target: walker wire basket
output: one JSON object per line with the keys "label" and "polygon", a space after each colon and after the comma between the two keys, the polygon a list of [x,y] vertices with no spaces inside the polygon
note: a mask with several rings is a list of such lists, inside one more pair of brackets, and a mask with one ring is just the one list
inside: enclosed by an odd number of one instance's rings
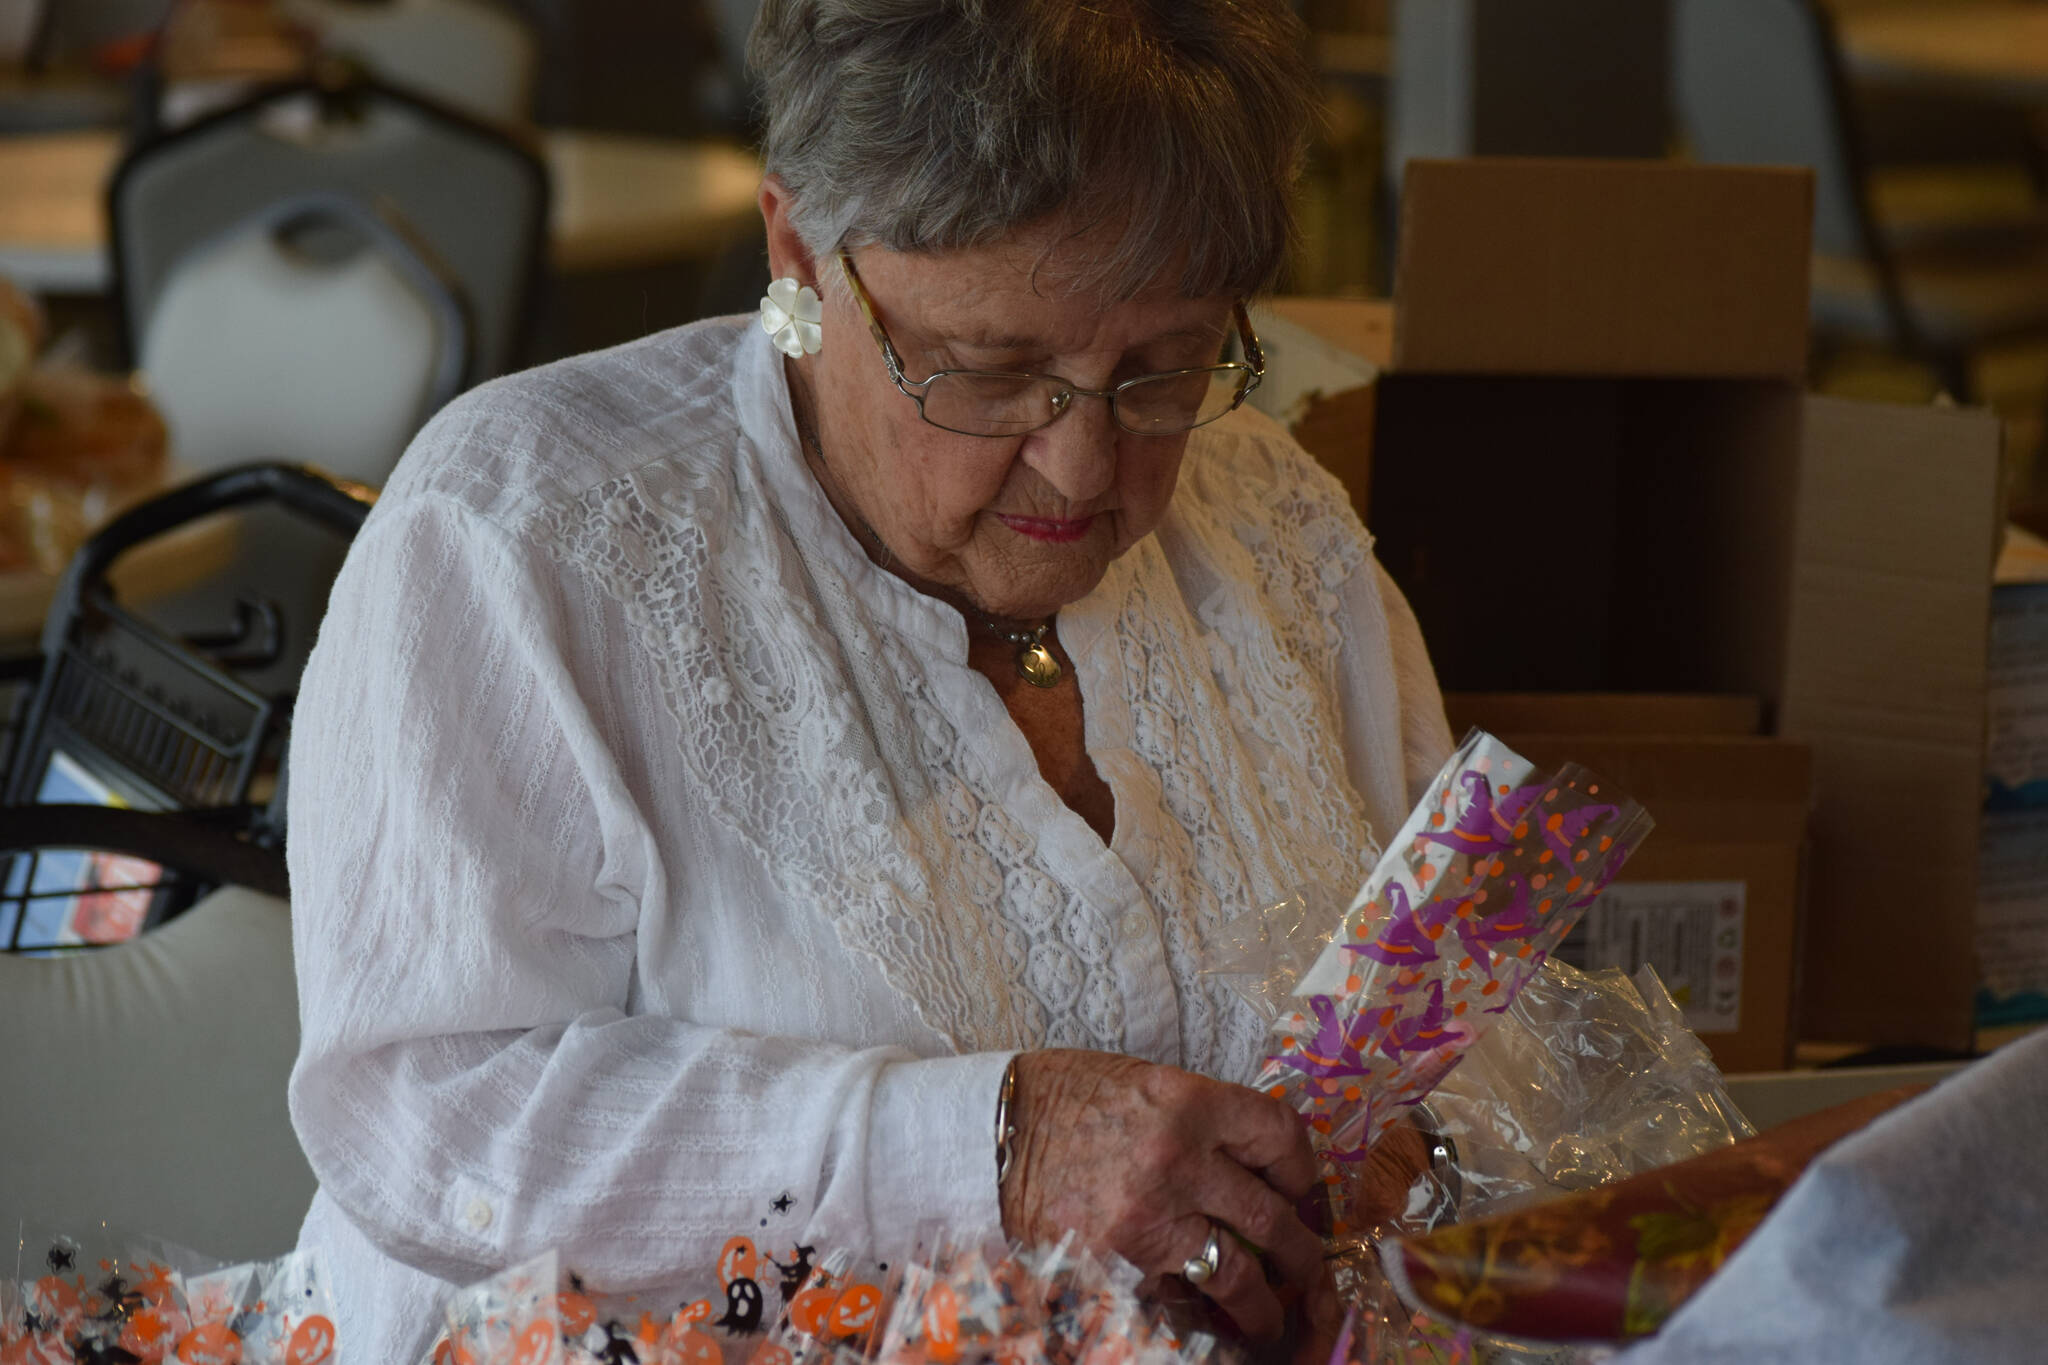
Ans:
{"label": "walker wire basket", "polygon": [[240,602],[234,627],[216,636],[176,638],[117,601],[105,575],[113,560],[133,545],[207,514],[269,500],[351,537],[371,505],[369,492],[295,465],[252,465],[228,470],[135,507],[88,540],[71,561],[55,595],[28,701],[10,703],[0,819],[0,952],[39,952],[121,941],[182,911],[207,887],[145,858],[84,848],[22,847],[15,832],[30,811],[63,805],[187,813],[186,829],[203,842],[212,833],[276,853],[284,833],[283,759],[293,698],[252,689],[235,672],[272,664],[280,653],[284,623],[271,602]]}

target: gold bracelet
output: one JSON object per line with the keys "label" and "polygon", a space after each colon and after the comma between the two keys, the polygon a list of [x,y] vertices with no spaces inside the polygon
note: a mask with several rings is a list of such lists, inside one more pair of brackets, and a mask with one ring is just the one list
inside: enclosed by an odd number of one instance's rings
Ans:
{"label": "gold bracelet", "polygon": [[1018,1132],[1010,1119],[1016,1084],[1016,1057],[1013,1056],[1006,1067],[1000,1082],[994,1129],[997,1181],[999,1186],[1004,1183],[1011,1169],[1014,1152],[1013,1145]]}

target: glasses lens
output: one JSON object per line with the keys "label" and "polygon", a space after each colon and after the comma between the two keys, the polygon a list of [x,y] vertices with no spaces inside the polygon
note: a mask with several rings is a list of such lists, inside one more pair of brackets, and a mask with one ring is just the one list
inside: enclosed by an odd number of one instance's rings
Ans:
{"label": "glasses lens", "polygon": [[1248,368],[1218,367],[1144,379],[1121,389],[1115,399],[1116,417],[1123,427],[1139,434],[1171,434],[1215,421],[1233,409],[1248,390],[1252,377]]}
{"label": "glasses lens", "polygon": [[998,436],[1023,434],[1051,422],[1058,413],[1057,399],[1063,387],[1055,381],[1029,376],[963,372],[940,375],[931,381],[925,392],[923,408],[925,420],[947,429],[971,435]]}

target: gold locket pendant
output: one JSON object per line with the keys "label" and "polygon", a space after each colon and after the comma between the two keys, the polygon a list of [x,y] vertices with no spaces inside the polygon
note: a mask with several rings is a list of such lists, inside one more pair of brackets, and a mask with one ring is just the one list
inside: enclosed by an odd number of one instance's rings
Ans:
{"label": "gold locket pendant", "polygon": [[1027,639],[1020,641],[1015,663],[1019,674],[1030,685],[1041,688],[1054,688],[1063,677],[1063,670],[1052,652],[1041,640],[1046,627],[1041,627]]}

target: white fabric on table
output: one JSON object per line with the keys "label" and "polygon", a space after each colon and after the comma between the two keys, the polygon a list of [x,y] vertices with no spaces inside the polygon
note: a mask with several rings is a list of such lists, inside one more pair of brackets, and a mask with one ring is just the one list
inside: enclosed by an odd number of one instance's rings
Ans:
{"label": "white fabric on table", "polygon": [[1086,745],[1116,804],[1109,847],[1052,792],[988,681],[969,667],[963,617],[870,564],[802,467],[780,357],[744,318],[701,324],[494,383],[457,401],[419,436],[353,548],[303,684],[293,745],[291,864],[304,1040],[292,1087],[293,1118],[321,1184],[301,1240],[326,1252],[350,1365],[414,1359],[448,1289],[550,1247],[604,1289],[660,1288],[706,1275],[727,1235],[745,1231],[766,1247],[901,1246],[922,1219],[978,1228],[997,1221],[991,1124],[1000,1070],[1014,1050],[1053,1044],[1117,1050],[1230,1078],[1249,1078],[1261,1035],[1253,1013],[1197,968],[1224,919],[1292,893],[1340,909],[1450,746],[1422,640],[1338,485],[1266,419],[1245,411],[1193,436],[1170,515],[1059,620],[1086,703]]}
{"label": "white fabric on table", "polygon": [[2048,1052],[2048,1031],[2002,1049],[1824,1153],[1714,1278],[1651,1341],[1621,1355],[1615,1365],[2028,1365],[2048,1358]]}

